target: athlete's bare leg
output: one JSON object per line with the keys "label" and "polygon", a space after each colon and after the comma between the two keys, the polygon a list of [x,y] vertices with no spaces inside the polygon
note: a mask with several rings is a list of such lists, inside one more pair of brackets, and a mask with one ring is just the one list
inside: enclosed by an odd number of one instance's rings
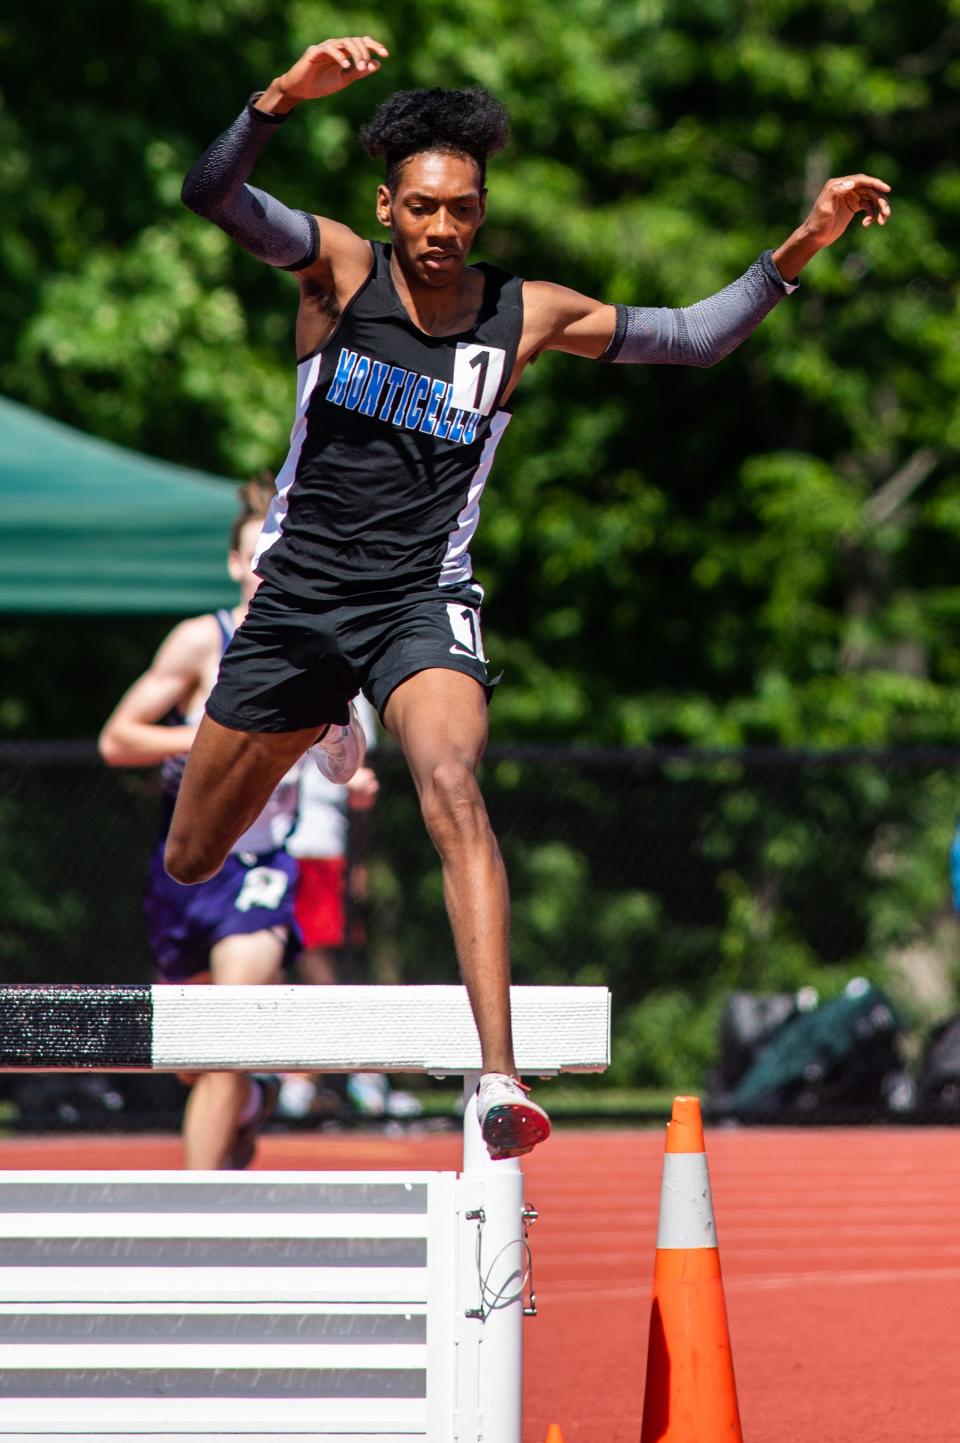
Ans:
{"label": "athlete's bare leg", "polygon": [[191,884],[207,880],[221,868],[235,841],[252,825],[283,776],[324,731],[324,727],[281,733],[247,733],[224,727],[204,715],[189,754],[171,822],[164,858],[166,869],[177,882]]}
{"label": "athlete's bare leg", "polygon": [[476,771],[486,746],[488,729],[486,697],[479,683],[461,672],[429,668],[403,681],[390,696],[384,715],[384,723],[403,748],[419,795],[424,822],[441,858],[445,898],[461,970],[480,1036],[483,1071],[515,1074],[510,1018],[509,897],[504,865],[476,779]]}
{"label": "athlete's bare leg", "polygon": [[334,985],[339,981],[338,955],[334,947],[317,947],[303,948],[297,959],[297,972],[302,983],[309,985]]}
{"label": "athlete's bare leg", "polygon": [[[250,1096],[250,1080],[246,1073],[210,1072],[191,1077],[192,1085],[183,1120],[183,1160],[186,1169],[220,1169],[224,1167],[235,1142],[239,1123]],[[263,985],[277,983],[282,979],[282,960],[286,942],[286,929],[277,928],[227,937],[215,944],[211,952],[211,971],[192,978],[192,982],[211,982],[229,985]]]}

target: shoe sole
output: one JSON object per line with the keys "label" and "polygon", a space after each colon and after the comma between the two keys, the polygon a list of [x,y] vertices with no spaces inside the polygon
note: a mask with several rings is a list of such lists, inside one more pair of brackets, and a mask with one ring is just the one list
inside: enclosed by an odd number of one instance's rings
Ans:
{"label": "shoe sole", "polygon": [[[321,746],[317,744],[314,759],[318,768],[325,779],[335,785],[346,785],[358,771],[361,764],[359,759],[354,762],[353,756],[348,760],[337,765],[335,760],[329,752],[325,752]],[[322,763],[316,753],[323,752],[324,762]]]}
{"label": "shoe sole", "polygon": [[[345,785],[365,763],[367,749],[366,740],[355,708],[351,702],[346,730],[356,752],[356,760],[352,756],[345,762],[341,759],[338,766],[333,755],[323,747],[323,738],[308,749],[322,775],[329,781],[336,785]],[[343,743],[336,744],[343,748]]]}
{"label": "shoe sole", "polygon": [[549,1120],[543,1112],[528,1105],[518,1103],[493,1106],[487,1114],[482,1125],[482,1136],[492,1159],[497,1160],[526,1154],[550,1135],[551,1127]]}

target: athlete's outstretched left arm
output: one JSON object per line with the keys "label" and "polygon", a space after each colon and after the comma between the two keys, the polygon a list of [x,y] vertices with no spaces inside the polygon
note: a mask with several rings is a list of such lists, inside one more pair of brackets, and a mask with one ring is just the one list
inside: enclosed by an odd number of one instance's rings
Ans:
{"label": "athlete's outstretched left arm", "polygon": [[524,349],[527,359],[544,350],[558,350],[593,359],[632,363],[708,366],[716,364],[746,339],[781,298],[796,288],[796,276],[814,255],[841,236],[857,213],[865,212],[862,225],[885,224],[890,215],[889,186],[881,180],[863,174],[831,180],[824,186],[808,218],[777,250],[764,252],[736,281],[714,295],[682,309],[606,305],[551,283],[528,283],[524,289],[525,320]]}

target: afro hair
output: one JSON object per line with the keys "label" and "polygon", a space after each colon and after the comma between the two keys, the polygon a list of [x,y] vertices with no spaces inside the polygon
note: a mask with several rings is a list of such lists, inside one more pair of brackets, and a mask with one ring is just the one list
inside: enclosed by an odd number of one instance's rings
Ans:
{"label": "afro hair", "polygon": [[435,150],[471,157],[479,167],[481,186],[484,182],[488,157],[506,146],[510,133],[509,120],[503,105],[483,88],[476,87],[464,90],[447,90],[439,88],[396,92],[382,103],[360,133],[361,142],[370,156],[385,156],[386,184],[395,191],[403,163],[413,155]]}

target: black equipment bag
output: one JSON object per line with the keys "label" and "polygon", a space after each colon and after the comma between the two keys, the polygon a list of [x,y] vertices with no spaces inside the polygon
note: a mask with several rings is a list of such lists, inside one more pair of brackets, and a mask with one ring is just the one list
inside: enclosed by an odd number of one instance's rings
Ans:
{"label": "black equipment bag", "polygon": [[917,1077],[917,1101],[920,1108],[930,1108],[960,1114],[960,1017],[955,1017],[937,1027],[929,1039]]}
{"label": "black equipment bag", "polygon": [[711,1111],[748,1120],[830,1120],[888,1112],[904,1080],[898,1045],[901,1024],[889,1000],[877,987],[859,977],[849,983],[842,994],[808,1010],[796,1010],[767,1036],[730,1092],[711,1100]]}
{"label": "black equipment bag", "polygon": [[710,1092],[720,1094],[730,1092],[744,1075],[766,1043],[798,1010],[797,996],[793,993],[757,994],[740,991],[731,994],[725,1005],[720,1024],[720,1053],[717,1066],[710,1076]]}

